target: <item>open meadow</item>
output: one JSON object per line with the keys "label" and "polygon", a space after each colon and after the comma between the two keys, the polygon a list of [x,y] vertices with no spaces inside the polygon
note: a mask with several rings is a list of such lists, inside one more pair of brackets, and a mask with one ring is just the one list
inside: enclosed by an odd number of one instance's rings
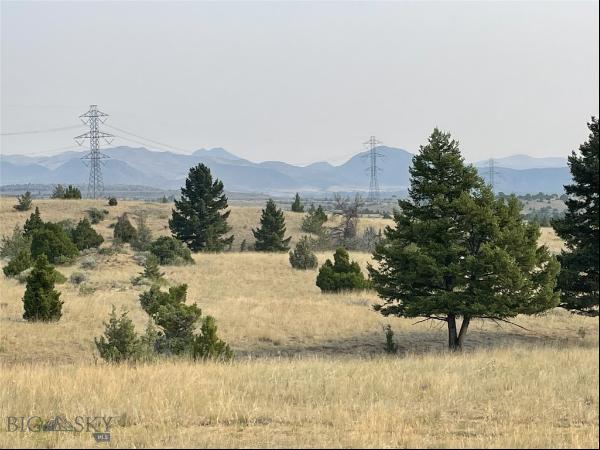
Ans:
{"label": "open meadow", "polygon": [[[28,323],[22,319],[24,283],[0,276],[0,416],[116,416],[110,443],[96,443],[89,433],[29,433],[0,431],[0,447],[159,447],[163,446],[204,447],[598,447],[598,319],[574,315],[558,309],[534,317],[516,317],[516,326],[477,320],[469,331],[463,354],[447,354],[447,330],[438,323],[383,317],[371,308],[379,301],[374,291],[323,294],[315,284],[317,270],[292,270],[287,255],[238,251],[242,240],[253,241],[251,229],[259,224],[260,208],[232,206],[230,220],[235,238],[232,252],[194,255],[195,265],[160,267],[169,285],[188,283],[188,300],[216,318],[220,335],[237,355],[232,363],[203,363],[170,359],[133,366],[105,364],[96,353],[94,338],[100,336],[112,305],[126,309],[141,334],[149,321],[137,298],[148,287],[132,285],[131,280],[142,271],[130,246],[115,254],[95,254],[96,268],[81,269],[81,258],[72,265],[56,267],[68,280],[73,271],[86,273],[85,291],[68,281],[57,286],[64,302],[62,319],[56,323]],[[33,200],[45,221],[79,220],[91,206],[110,211],[106,219],[93,227],[105,238],[104,248],[111,245],[112,227],[118,215],[144,213],[155,237],[170,234],[167,224],[173,204],[123,201],[111,208],[102,200]],[[0,235],[9,235],[16,224],[22,225],[31,212],[13,211],[14,198],[1,198],[0,203]],[[285,212],[286,225],[293,244],[301,237],[302,214]],[[397,356],[384,353],[384,326],[390,324],[399,348]],[[550,229],[543,229],[541,239],[555,253],[563,245]],[[358,226],[381,228],[393,221],[363,217]],[[354,252],[350,256],[365,269],[372,255]],[[319,265],[333,252],[319,252]]]}

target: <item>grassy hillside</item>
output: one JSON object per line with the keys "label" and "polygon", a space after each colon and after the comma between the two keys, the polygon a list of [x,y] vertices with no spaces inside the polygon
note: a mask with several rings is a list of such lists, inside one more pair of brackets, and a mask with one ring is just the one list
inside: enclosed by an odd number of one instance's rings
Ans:
{"label": "grassy hillside", "polygon": [[[132,286],[131,279],[142,270],[127,247],[122,254],[94,255],[98,267],[86,271],[77,264],[58,267],[67,276],[76,271],[87,273],[88,294],[69,282],[58,286],[64,303],[62,319],[56,324],[27,323],[22,320],[22,283],[0,276],[0,416],[119,415],[110,446],[162,446],[320,446],[573,447],[596,446],[598,441],[598,320],[555,310],[537,317],[518,317],[515,322],[525,328],[475,321],[469,332],[464,355],[448,355],[445,351],[447,331],[438,324],[398,318],[384,318],[371,310],[378,297],[372,292],[321,294],[315,283],[316,271],[296,271],[290,267],[286,254],[231,253],[194,255],[195,265],[163,268],[170,283],[189,283],[188,299],[216,318],[220,336],[231,345],[237,356],[232,364],[196,364],[179,359],[138,366],[110,366],[97,359],[92,339],[100,335],[111,305],[128,309],[139,333],[149,320],[139,305],[138,296],[145,288]],[[124,202],[113,208],[103,206],[104,202],[37,200],[44,220],[79,219],[90,206],[105,207],[111,214],[95,228],[108,239],[113,231],[108,226],[122,212],[146,211],[155,235],[169,233],[165,227],[171,205]],[[8,433],[4,427],[0,428],[1,447],[108,446],[96,443],[88,433]],[[235,234],[248,236],[258,220],[259,208],[233,208],[231,219]],[[30,214],[13,212],[10,201],[0,201],[0,234],[7,234]],[[391,324],[400,348],[398,356],[385,355],[383,325]],[[289,232],[297,239],[302,214],[286,213]],[[547,229],[542,237],[559,249],[560,243]],[[352,253],[364,268],[369,261],[370,254]],[[363,219],[362,224],[385,225],[382,219]],[[332,254],[318,253],[320,264]]]}

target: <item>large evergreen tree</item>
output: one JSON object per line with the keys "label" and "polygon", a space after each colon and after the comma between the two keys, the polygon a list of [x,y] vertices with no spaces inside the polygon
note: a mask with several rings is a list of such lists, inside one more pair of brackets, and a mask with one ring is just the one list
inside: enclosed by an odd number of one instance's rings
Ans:
{"label": "large evergreen tree", "polygon": [[45,255],[41,255],[36,260],[32,271],[27,278],[26,290],[23,298],[24,308],[23,319],[30,321],[55,321],[60,319],[63,303],[60,299],[60,293],[54,289],[54,285],[56,278],[55,270],[49,263]]}
{"label": "large evergreen tree", "polygon": [[282,210],[278,208],[273,200],[269,199],[266,204],[266,208],[262,210],[262,215],[260,221],[260,228],[251,230],[256,240],[255,245],[255,250],[260,251],[272,252],[289,251],[289,244],[291,237],[284,238],[286,230],[284,214]]}
{"label": "large evergreen tree", "polygon": [[224,211],[228,206],[228,202],[223,190],[223,183],[218,179],[213,180],[210,169],[202,163],[190,169],[185,185],[181,190],[181,200],[175,200],[175,207],[172,212],[172,217],[169,221],[169,226],[174,236],[185,244],[193,251],[212,251],[217,252],[231,246],[234,236],[222,237],[231,230],[227,223],[230,211]]}
{"label": "large evergreen tree", "polygon": [[[387,227],[384,242],[378,245],[373,257],[378,265],[369,269],[374,286],[385,303],[377,308],[383,314],[439,320],[447,323],[450,349],[461,350],[471,320],[476,318],[503,321],[520,314],[534,314],[556,306],[559,298],[554,291],[559,265],[546,248],[537,246],[539,231],[537,225],[524,223],[520,215],[521,206],[514,196],[507,201],[495,198],[489,186],[485,186],[474,167],[465,165],[457,143],[447,134],[435,129],[427,143],[414,158],[410,169],[411,183],[408,200],[399,200],[400,210],[395,213],[395,227]],[[460,317],[462,321],[459,331],[456,322]]]}
{"label": "large evergreen tree", "polygon": [[580,146],[579,153],[573,152],[569,158],[569,164],[573,178],[573,183],[564,187],[569,198],[566,203],[568,209],[564,218],[554,221],[553,225],[558,235],[565,240],[567,250],[562,252],[559,258],[562,267],[559,277],[559,287],[561,291],[561,306],[569,310],[598,316],[599,294],[599,135],[598,118],[593,118],[588,125],[590,131],[589,140]]}

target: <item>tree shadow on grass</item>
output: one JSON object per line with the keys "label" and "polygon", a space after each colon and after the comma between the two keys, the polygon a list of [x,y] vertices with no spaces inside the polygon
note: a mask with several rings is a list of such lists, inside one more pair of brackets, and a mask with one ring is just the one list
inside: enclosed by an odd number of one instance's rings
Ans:
{"label": "tree shadow on grass", "polygon": [[[386,355],[385,348],[385,334],[383,330],[339,338],[316,341],[299,338],[290,338],[288,342],[280,343],[264,339],[256,345],[251,344],[246,348],[236,349],[236,356],[242,358],[247,357],[270,358],[277,357],[294,358],[307,356],[311,357],[322,356],[333,357],[374,357]],[[575,348],[598,348],[598,341],[582,337],[573,332],[562,335],[523,330],[507,324],[500,327],[472,327],[466,337],[464,348],[465,352],[506,348],[558,348],[562,349]],[[421,329],[396,331],[393,337],[398,346],[398,356],[413,354],[431,354],[447,352],[447,332],[445,327],[432,327],[428,330]]]}

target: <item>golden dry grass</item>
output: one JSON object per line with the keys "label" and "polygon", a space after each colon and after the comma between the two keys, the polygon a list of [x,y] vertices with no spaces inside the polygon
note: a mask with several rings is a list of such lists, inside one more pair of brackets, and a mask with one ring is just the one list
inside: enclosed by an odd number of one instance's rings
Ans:
{"label": "golden dry grass", "polygon": [[[94,415],[115,416],[117,425],[111,431],[111,446],[120,447],[414,447],[558,447],[569,448],[598,446],[598,360],[593,349],[573,349],[569,351],[547,348],[532,352],[524,347],[465,355],[428,355],[410,358],[269,360],[236,362],[230,365],[170,362],[133,368],[75,365],[58,367],[45,365],[9,367],[3,370],[4,383],[0,386],[1,412],[3,416],[14,415]],[[89,433],[0,433],[0,445],[7,447],[107,446],[95,444]]]}
{"label": "golden dry grass", "polygon": [[[555,310],[538,317],[518,317],[515,322],[528,329],[477,321],[469,332],[465,355],[445,354],[446,331],[434,323],[413,324],[414,320],[385,318],[372,311],[375,293],[321,294],[315,284],[316,271],[296,271],[290,267],[285,254],[232,253],[195,255],[196,265],[164,268],[169,283],[189,283],[188,298],[217,319],[220,334],[238,354],[233,364],[195,364],[184,361],[165,361],[137,367],[109,366],[95,359],[93,338],[100,335],[112,304],[127,308],[140,333],[148,318],[139,306],[138,295],[145,288],[132,286],[129,280],[141,270],[130,252],[108,256],[95,255],[99,267],[86,272],[96,293],[83,296],[70,282],[58,286],[64,303],[62,320],[51,324],[27,323],[21,319],[24,285],[0,276],[0,416],[113,415],[121,417],[112,433],[114,447],[192,446],[245,447],[288,446],[477,447],[586,447],[598,445],[598,320]],[[88,433],[8,433],[3,423],[0,433],[1,447],[35,447],[96,446]],[[170,205],[121,202],[97,228],[108,238],[111,232],[108,226],[118,213],[146,208],[155,235],[165,231]],[[37,201],[45,220],[79,219],[92,201]],[[233,208],[231,223],[237,236],[253,227],[260,213],[258,208]],[[11,202],[0,201],[1,232],[5,234],[29,215],[10,211]],[[398,357],[385,357],[383,324],[391,324],[401,349]],[[289,232],[298,237],[301,214],[287,215]],[[76,264],[58,269],[67,276],[82,269]],[[354,252],[351,256],[365,266],[371,256]],[[331,254],[318,253],[320,263]]]}

